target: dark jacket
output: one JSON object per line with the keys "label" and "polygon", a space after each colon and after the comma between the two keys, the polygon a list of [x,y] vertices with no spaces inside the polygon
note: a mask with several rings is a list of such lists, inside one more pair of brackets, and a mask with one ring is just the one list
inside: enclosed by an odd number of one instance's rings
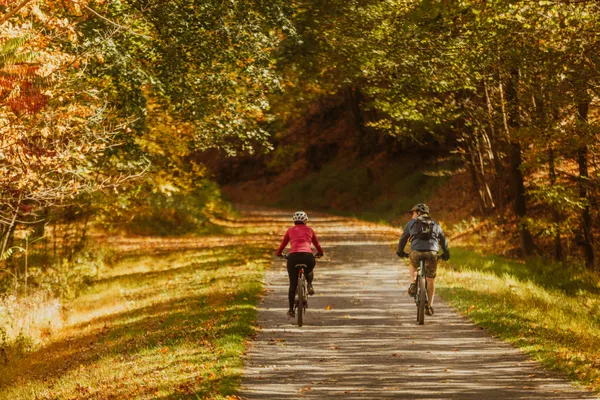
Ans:
{"label": "dark jacket", "polygon": [[448,242],[439,224],[435,220],[434,223],[432,237],[427,240],[420,239],[414,236],[418,233],[415,227],[417,220],[413,219],[407,223],[399,242],[398,249],[398,254],[402,253],[408,240],[411,239],[411,243],[410,247],[411,251],[440,251],[440,245],[444,253],[448,253]]}

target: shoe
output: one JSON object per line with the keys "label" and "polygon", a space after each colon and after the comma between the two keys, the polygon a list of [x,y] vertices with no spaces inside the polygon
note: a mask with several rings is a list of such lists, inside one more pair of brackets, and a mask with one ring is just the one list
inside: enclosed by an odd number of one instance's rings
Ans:
{"label": "shoe", "polygon": [[292,310],[288,310],[287,315],[287,316],[292,318],[295,317],[295,312]]}
{"label": "shoe", "polygon": [[426,305],[425,310],[426,315],[431,316],[435,315],[434,314],[434,312],[433,307],[429,306],[427,306]]}
{"label": "shoe", "polygon": [[408,289],[408,292],[409,296],[414,297],[416,296],[417,292],[417,285],[415,283],[411,283]]}
{"label": "shoe", "polygon": [[310,295],[314,295],[315,293],[314,289],[313,288],[312,284],[309,284],[307,285],[308,289],[308,294]]}

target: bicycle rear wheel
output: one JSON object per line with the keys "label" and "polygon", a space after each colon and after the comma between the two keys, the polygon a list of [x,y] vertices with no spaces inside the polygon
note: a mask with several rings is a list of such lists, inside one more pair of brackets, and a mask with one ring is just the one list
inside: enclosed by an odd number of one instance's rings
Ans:
{"label": "bicycle rear wheel", "polygon": [[298,280],[297,292],[298,304],[297,308],[296,313],[297,322],[299,327],[302,327],[303,321],[304,303],[306,294],[305,293],[305,277],[303,273]]}
{"label": "bicycle rear wheel", "polygon": [[427,305],[427,295],[426,278],[422,276],[418,276],[418,298],[417,317],[417,321],[419,325],[424,325],[425,306]]}

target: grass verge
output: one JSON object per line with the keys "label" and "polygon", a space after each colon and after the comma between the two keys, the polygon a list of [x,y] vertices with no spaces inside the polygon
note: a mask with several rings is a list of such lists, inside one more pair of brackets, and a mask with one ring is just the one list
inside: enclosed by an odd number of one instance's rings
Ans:
{"label": "grass verge", "polygon": [[551,264],[538,260],[521,263],[494,256],[485,256],[461,248],[453,250],[451,263],[440,269],[438,281],[438,293],[450,304],[478,325],[485,328],[496,336],[520,348],[546,367],[563,372],[571,379],[582,384],[595,391],[600,392],[600,278],[581,269],[560,264]]}
{"label": "grass verge", "polygon": [[11,360],[7,366],[0,366],[0,399],[198,399],[223,399],[233,395],[241,377],[242,357],[256,317],[255,305],[262,290],[261,279],[269,261],[271,248],[238,244],[234,246],[208,247],[184,250],[140,253],[125,258],[68,306],[65,330],[47,345],[21,359]]}

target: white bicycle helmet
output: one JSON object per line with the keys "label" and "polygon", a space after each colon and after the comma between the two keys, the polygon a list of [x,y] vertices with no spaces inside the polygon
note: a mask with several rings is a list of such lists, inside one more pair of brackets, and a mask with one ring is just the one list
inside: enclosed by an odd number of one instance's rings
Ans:
{"label": "white bicycle helmet", "polygon": [[308,221],[308,217],[306,213],[302,211],[298,211],[294,213],[293,217],[293,221],[296,222],[301,222],[306,223],[304,222]]}

